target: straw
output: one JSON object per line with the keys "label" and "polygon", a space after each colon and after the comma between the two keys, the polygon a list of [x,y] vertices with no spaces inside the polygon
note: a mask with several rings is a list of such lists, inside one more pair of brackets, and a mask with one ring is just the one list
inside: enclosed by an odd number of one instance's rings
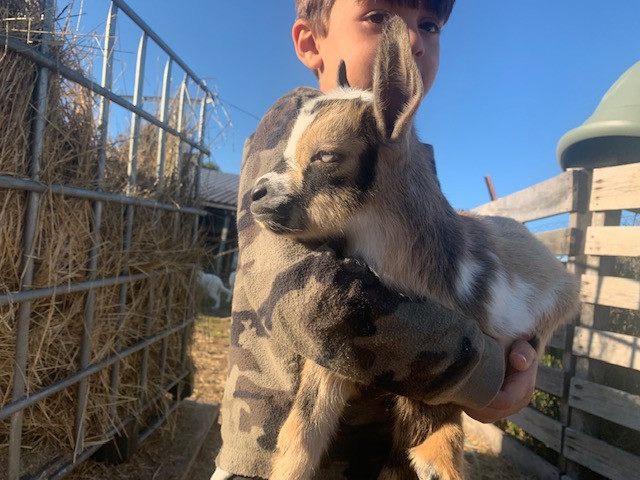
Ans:
{"label": "straw", "polygon": [[[194,216],[181,215],[176,242],[171,237],[175,213],[136,206],[129,262],[123,260],[124,205],[105,203],[103,208],[97,277],[144,273],[150,276],[129,286],[124,318],[119,317],[119,286],[95,288],[94,326],[91,337],[91,362],[98,362],[114,354],[117,338],[126,349],[147,335],[145,321],[151,310],[151,336],[164,329],[169,294],[172,290],[169,326],[183,323],[190,303],[195,265],[199,264],[203,248],[192,241]],[[40,179],[44,183],[96,189],[98,135],[95,116],[97,97],[51,73]],[[168,409],[169,399],[162,389],[181,373],[182,331],[168,338],[167,369],[161,373],[161,344],[151,345],[147,387],[141,392],[142,351],[120,361],[120,381],[114,417],[110,395],[111,367],[89,377],[89,397],[85,420],[85,448],[133,415],[143,424]],[[92,201],[45,193],[41,197],[35,244],[34,288],[67,285],[88,280],[88,253],[92,239]],[[34,393],[78,371],[87,292],[52,296],[32,302],[26,384],[29,393]],[[33,108],[31,102],[36,80],[37,67],[20,55],[3,48],[0,52],[0,175],[28,178],[29,146]],[[45,463],[75,451],[74,420],[78,386],[70,387],[24,410],[22,449],[22,474],[36,474]],[[138,196],[181,205],[191,205],[191,177],[181,175],[177,164],[179,141],[168,134],[164,191],[159,193],[156,168],[158,128],[144,122],[140,139]],[[27,192],[17,190],[0,190],[0,295],[20,291],[23,225],[25,220]],[[11,404],[18,304],[0,306],[0,407]],[[125,194],[129,138],[121,136],[109,139],[104,191]],[[22,15],[31,16],[30,27],[37,30],[39,2],[13,0],[0,9],[1,33],[26,40],[28,19],[14,20]],[[62,63],[77,69],[86,68],[86,53],[57,39],[51,49]],[[0,422],[0,458],[8,458],[9,420]],[[177,126],[176,101],[171,101],[169,124]],[[195,158],[187,153],[181,159],[193,165]],[[146,400],[153,404],[146,412],[139,411]],[[152,289],[154,301],[150,309],[148,299]]]}

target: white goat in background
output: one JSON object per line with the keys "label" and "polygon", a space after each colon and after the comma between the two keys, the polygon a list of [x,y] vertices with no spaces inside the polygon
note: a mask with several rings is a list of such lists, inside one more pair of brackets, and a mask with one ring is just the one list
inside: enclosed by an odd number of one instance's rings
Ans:
{"label": "white goat in background", "polygon": [[230,289],[226,288],[222,280],[217,275],[197,270],[197,280],[200,287],[206,291],[210,299],[214,301],[213,309],[217,309],[220,307],[221,299],[221,294],[224,293],[227,297],[227,301],[231,302],[232,292]]}

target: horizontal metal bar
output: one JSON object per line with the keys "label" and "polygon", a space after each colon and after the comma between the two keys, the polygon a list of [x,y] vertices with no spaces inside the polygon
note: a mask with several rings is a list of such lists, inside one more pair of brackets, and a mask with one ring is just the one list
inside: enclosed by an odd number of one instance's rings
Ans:
{"label": "horizontal metal bar", "polygon": [[210,156],[210,150],[200,143],[202,139],[197,142],[158,119],[153,115],[147,112],[143,109],[125,100],[120,96],[105,88],[76,71],[59,63],[59,59],[53,59],[44,55],[24,42],[8,36],[0,37],[1,42],[13,51],[22,54],[36,63],[49,69],[55,71],[66,78],[108,99],[130,111],[135,113],[156,126],[179,138],[186,143],[197,149],[208,157]]}
{"label": "horizontal metal bar", "polygon": [[97,279],[78,283],[58,285],[51,287],[29,289],[11,293],[0,295],[0,305],[6,305],[30,301],[50,297],[56,295],[62,295],[81,292],[96,288],[107,287],[137,281],[161,273],[158,271],[147,273],[142,273]]}
{"label": "horizontal metal bar", "polygon": [[210,214],[206,210],[188,207],[182,207],[170,204],[162,203],[153,200],[134,197],[120,194],[116,194],[62,185],[48,185],[41,182],[9,176],[0,175],[0,188],[23,190],[44,193],[48,192],[71,197],[91,200],[95,200],[126,205],[133,205],[168,211],[184,213],[184,214],[205,216]]}
{"label": "horizontal metal bar", "polygon": [[[141,100],[144,102],[161,102],[163,96],[153,95],[143,95]],[[211,99],[205,98],[200,99],[191,99],[189,103],[196,105],[200,104],[203,102],[211,103]],[[124,100],[130,101],[134,98],[132,95],[121,95],[121,98],[126,99]]]}
{"label": "horizontal metal bar", "polygon": [[143,20],[122,0],[111,0],[116,5],[135,23],[143,30],[144,30],[151,39],[174,60],[195,83],[205,92],[214,99],[218,96],[210,91],[205,82],[198,77],[174,51],[153,31],[147,23]]}
{"label": "horizontal metal bar", "polygon": [[202,204],[203,207],[211,208],[216,209],[222,210],[226,210],[234,213],[237,212],[237,206],[220,203],[206,201],[206,199],[203,199]]}
{"label": "horizontal metal bar", "polygon": [[165,415],[159,417],[151,424],[139,434],[138,438],[138,442],[141,443],[145,441],[160,425],[165,422],[169,415],[173,413],[177,409],[181,402],[180,400],[176,400],[176,401],[172,403]]}
{"label": "horizontal metal bar", "polygon": [[49,386],[37,391],[30,395],[19,400],[8,404],[0,410],[0,421],[4,420],[16,412],[25,409],[50,396],[75,384],[85,378],[90,376],[130,355],[131,355],[191,325],[194,321],[196,317],[192,317],[180,324],[137,343],[132,346],[117,352],[97,363],[92,364],[86,368],[79,371]]}
{"label": "horizontal metal bar", "polygon": [[64,478],[81,464],[93,455],[102,447],[104,443],[108,442],[111,437],[99,443],[95,444],[90,447],[85,449],[72,460],[68,460],[64,457],[56,459],[55,463],[51,464],[28,479],[29,480],[40,480],[44,478],[51,480]]}
{"label": "horizontal metal bar", "polygon": [[[50,480],[62,479],[95,453],[121,431],[118,427],[112,427],[109,431],[98,438],[92,440],[93,445],[85,449],[77,456],[75,460],[67,461],[62,460],[58,461],[52,466],[41,471],[28,480],[38,480],[42,478],[47,478]],[[168,411],[156,419],[153,424],[142,432],[146,435],[143,440],[141,434],[138,438],[138,442],[142,443],[150,433],[163,423],[168,417],[179,405],[182,401],[178,400],[172,404]],[[142,405],[135,415],[131,415],[121,422],[121,424],[126,424],[130,421],[135,420],[137,416],[146,411],[154,403],[150,401]],[[190,373],[186,370],[174,381],[162,388],[163,393],[166,393]],[[151,431],[148,430],[153,427]]]}

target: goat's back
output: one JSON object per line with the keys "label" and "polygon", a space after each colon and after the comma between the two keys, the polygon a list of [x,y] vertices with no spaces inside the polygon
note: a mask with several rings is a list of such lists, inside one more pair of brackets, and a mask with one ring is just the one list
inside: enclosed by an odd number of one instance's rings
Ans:
{"label": "goat's back", "polygon": [[488,250],[495,254],[497,262],[497,276],[490,287],[489,314],[491,318],[490,325],[493,334],[525,338],[533,334],[539,339],[539,351],[544,347],[555,329],[569,320],[578,308],[578,284],[574,275],[568,271],[561,261],[520,222],[505,217],[462,214],[461,218],[469,231],[471,225],[488,233],[483,241],[489,239]]}

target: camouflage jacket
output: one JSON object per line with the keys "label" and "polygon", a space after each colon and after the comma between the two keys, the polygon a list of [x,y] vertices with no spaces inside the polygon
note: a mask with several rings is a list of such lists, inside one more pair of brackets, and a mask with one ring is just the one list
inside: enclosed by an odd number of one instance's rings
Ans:
{"label": "camouflage jacket", "polygon": [[348,474],[319,473],[318,478],[349,478],[348,470],[357,472],[353,478],[369,478],[363,471],[388,449],[388,430],[390,422],[384,392],[408,396],[430,403],[454,402],[466,406],[478,407],[488,404],[501,386],[504,374],[504,355],[497,342],[484,335],[474,321],[456,314],[434,303],[412,301],[384,287],[374,273],[354,259],[340,258],[329,248],[312,249],[262,229],[253,219],[250,211],[251,191],[255,179],[278,167],[297,110],[305,100],[319,94],[315,89],[298,88],[277,101],[245,144],[238,201],[239,260],[234,292],[229,357],[229,370],[222,407],[222,427],[223,445],[216,462],[219,467],[234,474],[267,478],[280,426],[288,414],[298,385],[301,365],[306,358],[366,386],[362,398],[353,401],[343,418],[339,437],[328,456],[333,464]]}

